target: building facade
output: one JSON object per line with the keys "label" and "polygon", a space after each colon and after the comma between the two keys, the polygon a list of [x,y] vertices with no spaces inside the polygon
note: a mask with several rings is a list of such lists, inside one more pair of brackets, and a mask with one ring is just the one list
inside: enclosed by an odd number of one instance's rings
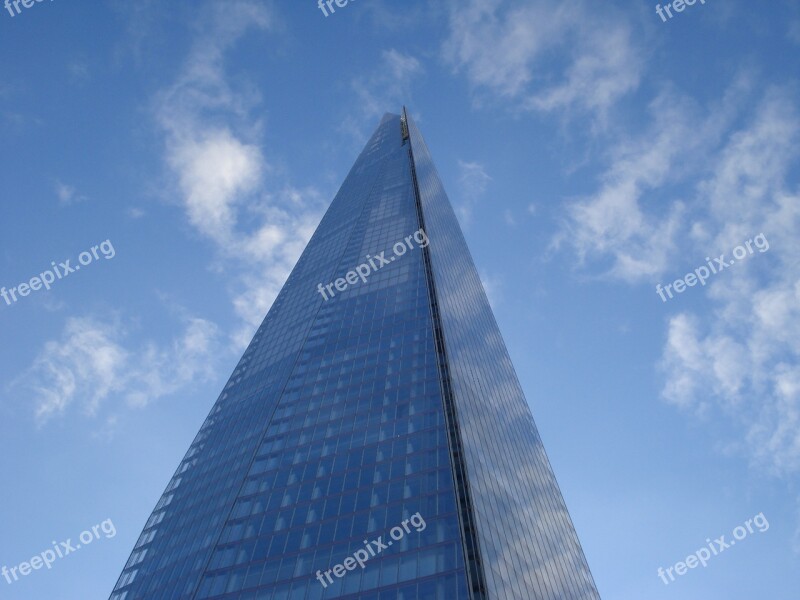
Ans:
{"label": "building facade", "polygon": [[385,116],[362,152],[153,511],[111,595],[111,600],[167,599],[308,600],[333,598],[371,600],[595,600],[600,598],[462,234],[420,132],[405,112]]}

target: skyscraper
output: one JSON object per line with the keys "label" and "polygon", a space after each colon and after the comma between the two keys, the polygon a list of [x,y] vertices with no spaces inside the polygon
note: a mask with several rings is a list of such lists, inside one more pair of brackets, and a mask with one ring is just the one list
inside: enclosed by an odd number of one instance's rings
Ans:
{"label": "skyscraper", "polygon": [[362,152],[150,516],[112,594],[110,600],[169,599],[306,600],[332,598],[375,600],[518,600],[593,600],[599,597],[532,418],[457,221],[418,128],[405,113],[385,116]]}

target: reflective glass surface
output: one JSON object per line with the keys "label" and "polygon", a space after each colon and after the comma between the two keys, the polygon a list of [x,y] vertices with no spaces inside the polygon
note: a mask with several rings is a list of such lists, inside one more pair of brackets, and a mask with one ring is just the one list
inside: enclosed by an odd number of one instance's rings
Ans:
{"label": "reflective glass surface", "polygon": [[592,577],[524,396],[465,241],[425,143],[413,120],[409,118],[410,137],[426,230],[430,241],[430,254],[442,328],[469,482],[470,499],[475,513],[483,569],[489,598],[499,600],[530,598],[552,600],[599,600]]}
{"label": "reflective glass surface", "polygon": [[[421,244],[409,236],[420,229],[408,153],[399,116],[387,115],[361,154],[148,521],[112,595],[112,600],[202,598],[263,600],[343,598],[378,600],[468,599],[458,513],[443,408],[441,386]],[[379,537],[390,542],[389,531],[418,513],[426,526],[411,528],[389,546],[339,577],[316,578]],[[378,268],[362,279],[346,281],[347,273],[370,260]],[[340,284],[322,294],[318,288],[338,280]]]}

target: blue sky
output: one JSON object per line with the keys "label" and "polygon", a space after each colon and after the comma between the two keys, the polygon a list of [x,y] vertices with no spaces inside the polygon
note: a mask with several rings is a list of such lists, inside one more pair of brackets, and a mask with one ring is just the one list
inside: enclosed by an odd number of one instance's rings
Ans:
{"label": "blue sky", "polygon": [[[113,248],[52,285],[0,306],[0,452],[4,458],[0,500],[0,565],[13,566],[110,518],[117,531],[12,584],[0,578],[0,599],[106,598],[154,504],[361,148],[383,113],[408,105],[424,134],[465,231],[603,598],[615,600],[797,598],[800,591],[800,112],[800,6],[789,0],[757,3],[734,0],[697,2],[663,23],[652,2],[466,0],[445,2],[355,0],[326,18],[313,1],[140,2],[54,0],[0,15],[0,180],[0,286],[11,288],[108,240]],[[671,566],[762,512],[771,525],[665,586],[656,571]],[[762,233],[770,245],[663,303],[656,291]]]}

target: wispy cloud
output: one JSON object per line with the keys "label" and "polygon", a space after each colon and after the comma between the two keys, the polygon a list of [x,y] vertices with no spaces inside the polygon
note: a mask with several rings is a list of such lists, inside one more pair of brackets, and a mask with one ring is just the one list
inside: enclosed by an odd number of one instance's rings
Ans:
{"label": "wispy cloud", "polygon": [[[631,30],[623,15],[611,15],[581,0],[568,0],[556,4],[539,0],[529,0],[525,2],[500,0],[470,0],[450,3],[449,34],[443,49],[445,60],[458,71],[463,71],[476,91],[487,93],[513,102],[522,108],[544,112],[575,109],[592,114],[602,119],[609,108],[623,96],[637,87],[640,79],[643,63],[641,50],[636,48],[632,40]],[[563,52],[566,61],[551,61],[554,52]]]}
{"label": "wispy cloud", "polygon": [[119,319],[102,320],[94,317],[74,317],[68,319],[60,338],[46,342],[31,366],[11,384],[11,388],[31,400],[37,422],[42,425],[52,418],[65,413],[77,403],[85,414],[95,417],[105,404],[117,402],[107,409],[114,411],[122,406],[143,407],[155,400],[173,393],[187,384],[206,380],[213,373],[218,334],[216,326],[208,321],[194,317],[184,317],[184,332],[165,346],[149,341],[135,348],[126,346],[130,332]]}
{"label": "wispy cloud", "polygon": [[87,197],[80,193],[72,186],[57,180],[54,185],[54,189],[59,202],[61,205],[66,206],[86,201]]}
{"label": "wispy cloud", "polygon": [[455,209],[463,227],[467,227],[471,221],[473,212],[479,200],[485,193],[491,179],[483,165],[475,161],[465,161],[458,159],[458,174],[459,195],[455,205]]}
{"label": "wispy cloud", "polygon": [[352,105],[357,109],[349,111],[340,128],[358,143],[363,143],[367,135],[365,128],[377,124],[377,119],[387,112],[399,112],[402,106],[410,103],[412,98],[412,84],[415,78],[423,74],[424,70],[419,60],[412,56],[394,49],[382,51],[379,67],[371,74],[354,78],[350,83],[355,96]]}
{"label": "wispy cloud", "polygon": [[708,163],[704,159],[712,150],[716,150],[724,133],[738,112],[733,99],[746,92],[750,85],[744,78],[733,84],[722,100],[705,111],[693,101],[669,88],[659,94],[649,107],[651,122],[645,129],[632,136],[624,137],[611,147],[609,165],[602,175],[599,189],[589,196],[567,204],[561,230],[555,237],[551,248],[570,247],[578,257],[578,266],[604,267],[604,276],[631,282],[651,281],[665,272],[677,249],[676,241],[686,224],[686,199],[681,199],[686,189],[673,187],[696,180]]}
{"label": "wispy cloud", "polygon": [[262,124],[251,113],[261,100],[247,87],[238,90],[230,84],[225,69],[225,55],[247,32],[268,32],[272,22],[270,11],[262,3],[237,1],[214,6],[204,19],[179,77],[157,96],[156,116],[165,135],[166,163],[180,190],[180,198],[190,224],[202,235],[214,243],[226,270],[233,268],[237,274],[233,304],[245,324],[235,336],[236,345],[243,346],[263,318],[316,226],[322,211],[321,197],[313,188],[298,189],[288,184],[268,181],[272,171],[260,147]]}
{"label": "wispy cloud", "polygon": [[732,135],[715,164],[714,173],[699,186],[701,197],[711,207],[701,226],[708,234],[707,246],[724,249],[762,231],[770,242],[770,251],[757,262],[745,263],[715,279],[707,290],[713,307],[708,316],[683,312],[671,318],[662,363],[665,376],[664,398],[685,409],[712,414],[718,412],[737,422],[744,432],[736,446],[751,456],[755,464],[782,476],[800,471],[800,259],[800,195],[786,179],[790,167],[797,164],[800,127],[796,96],[784,90],[768,90],[747,126]]}
{"label": "wispy cloud", "polygon": [[751,79],[743,75],[732,84],[723,97],[704,108],[668,87],[651,105],[652,122],[638,134],[624,138],[612,149],[610,165],[602,176],[598,191],[567,206],[562,230],[553,243],[574,250],[584,271],[631,283],[667,281],[702,263],[705,256],[716,256],[763,232],[770,244],[770,253],[719,275],[705,287],[693,292],[708,301],[708,310],[682,311],[670,317],[660,366],[664,377],[663,398],[691,414],[730,420],[738,434],[733,445],[757,465],[781,476],[800,470],[800,259],[800,195],[787,178],[799,160],[800,123],[795,92],[774,87],[759,92]]}
{"label": "wispy cloud", "polygon": [[90,79],[91,75],[87,61],[83,59],[73,59],[67,65],[67,70],[71,80],[75,83],[85,83]]}

